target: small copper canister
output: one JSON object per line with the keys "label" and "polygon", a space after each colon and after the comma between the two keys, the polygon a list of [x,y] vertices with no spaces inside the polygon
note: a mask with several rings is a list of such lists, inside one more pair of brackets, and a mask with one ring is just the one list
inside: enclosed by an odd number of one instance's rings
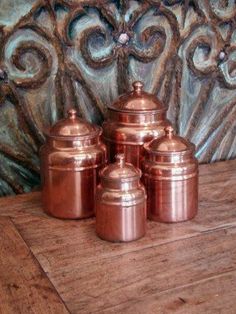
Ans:
{"label": "small copper canister", "polygon": [[133,164],[136,167],[140,168],[143,157],[143,144],[150,141],[154,138],[157,138],[164,135],[164,127],[170,125],[170,123],[166,117],[166,113],[167,109],[156,96],[143,91],[143,83],[138,81],[133,83],[133,91],[130,92],[119,97],[117,101],[110,107],[108,107],[108,119],[103,124],[103,139],[107,146],[108,154],[108,160],[113,163],[116,153],[124,153],[126,161]]}
{"label": "small copper canister", "polygon": [[116,157],[116,162],[103,169],[100,174],[101,178],[101,182],[97,189],[96,196],[96,232],[99,237],[105,240],[115,242],[125,242],[138,239],[144,236],[146,231],[146,193],[142,184],[140,183],[141,171],[137,169],[131,164],[125,163],[124,155],[119,153]]}
{"label": "small copper canister", "polygon": [[144,182],[147,192],[147,213],[149,219],[162,222],[175,222],[184,221],[192,218],[197,214],[198,206],[198,161],[194,156],[195,146],[184,138],[174,135],[174,129],[170,126],[165,128],[165,135],[159,139],[154,140],[145,146],[145,159],[143,163],[143,175]]}
{"label": "small copper canister", "polygon": [[68,118],[61,120],[55,124],[47,135],[47,139],[46,144],[42,146],[40,151],[41,163],[42,195],[43,207],[46,213],[59,218],[67,218],[72,219],[89,217],[94,215],[94,202],[96,187],[98,183],[98,172],[106,164],[106,150],[105,145],[100,142],[101,128],[91,124],[78,118],[74,109],[68,110]]}

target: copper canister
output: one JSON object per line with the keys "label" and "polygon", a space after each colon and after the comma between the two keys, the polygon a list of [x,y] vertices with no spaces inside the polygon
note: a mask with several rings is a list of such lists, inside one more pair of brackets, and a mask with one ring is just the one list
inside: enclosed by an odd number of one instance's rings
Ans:
{"label": "copper canister", "polygon": [[144,182],[147,192],[147,213],[149,219],[162,222],[175,222],[184,221],[192,218],[197,214],[198,206],[198,161],[194,156],[195,146],[184,138],[175,135],[173,128],[170,126],[165,128],[165,135],[159,139],[154,140],[145,146],[145,159],[143,163],[143,175]]}
{"label": "copper canister", "polygon": [[167,109],[156,96],[143,91],[143,83],[139,81],[133,82],[133,90],[129,93],[120,96],[116,102],[112,106],[108,107],[108,119],[103,124],[103,139],[107,146],[108,154],[108,160],[113,163],[116,153],[124,153],[126,161],[133,164],[136,167],[140,168],[143,157],[143,144],[150,141],[154,138],[158,138],[164,134],[164,127],[170,125],[170,123],[166,118],[166,113]]}
{"label": "copper canister", "polygon": [[125,162],[123,153],[116,156],[116,162],[108,166],[101,171],[101,182],[97,189],[96,196],[96,232],[99,237],[105,240],[115,242],[125,242],[139,239],[145,235],[146,227],[146,193],[143,185],[140,183],[141,171],[132,165]]}
{"label": "copper canister", "polygon": [[96,187],[98,183],[98,172],[106,164],[106,150],[105,145],[101,143],[100,138],[102,131],[100,127],[91,124],[78,118],[74,109],[68,110],[68,117],[56,123],[46,135],[47,140],[45,145],[42,146],[40,151],[41,163],[42,197],[44,211],[55,217],[72,219],[89,217],[94,215],[94,202]]}

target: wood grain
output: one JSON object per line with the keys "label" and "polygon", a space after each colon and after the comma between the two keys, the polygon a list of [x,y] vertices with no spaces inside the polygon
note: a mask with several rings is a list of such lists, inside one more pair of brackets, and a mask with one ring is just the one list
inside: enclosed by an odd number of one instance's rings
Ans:
{"label": "wood grain", "polygon": [[148,221],[147,235],[143,239],[126,244],[114,244],[103,241],[96,237],[94,228],[95,218],[78,221],[61,220],[50,217],[42,212],[40,197],[40,193],[31,193],[27,195],[0,199],[0,219],[9,222],[8,217],[13,221],[15,226],[71,313],[184,313],[188,314],[203,313],[213,314],[218,313],[234,314],[236,310],[236,245],[236,195],[235,191],[236,179],[236,160],[200,166],[200,190],[199,212],[196,218],[188,222],[176,224],[162,224]]}
{"label": "wood grain", "polygon": [[78,259],[78,265],[69,270],[64,269],[60,267],[56,269],[56,262],[48,268],[48,264],[44,264],[44,270],[50,269],[50,278],[70,310],[74,313],[93,313],[97,311],[116,307],[122,304],[126,303],[127,312],[132,314],[132,306],[138,302],[141,309],[145,312],[145,297],[154,296],[174,288],[180,287],[236,269],[236,228],[222,230],[186,239],[135,251],[126,253],[113,257],[101,259],[98,257],[97,261],[81,265]]}
{"label": "wood grain", "polygon": [[195,283],[172,289],[159,294],[148,296],[142,299],[138,299],[134,302],[127,302],[114,307],[103,310],[95,313],[112,313],[116,314],[121,313],[132,313],[141,314],[145,313],[154,314],[168,314],[173,313],[178,314],[197,314],[201,313],[208,314],[218,313],[225,314],[235,314],[236,277],[236,271],[226,273],[222,274],[195,282]]}
{"label": "wood grain", "polygon": [[[208,183],[200,182],[200,189],[199,213],[194,220],[180,224],[162,224],[148,221],[147,233],[146,237],[135,242],[123,245],[117,244],[112,244],[102,241],[98,241],[94,231],[95,219],[90,219],[79,221],[65,221],[51,218],[42,213],[40,202],[37,194],[34,194],[39,203],[33,202],[32,208],[26,205],[25,200],[22,196],[25,210],[23,214],[13,207],[7,209],[9,213],[13,212],[16,217],[14,221],[18,229],[41,263],[52,264],[56,261],[64,269],[77,265],[79,260],[81,264],[95,261],[99,258],[111,257],[140,249],[142,249],[194,236],[207,231],[233,226],[236,226],[236,217],[235,204],[236,198],[234,182],[234,176],[235,172],[230,171],[223,171],[221,175],[224,185],[224,190],[222,190],[222,184],[217,181],[218,177],[218,173],[213,170],[210,172],[209,168],[215,168],[208,164],[208,173],[210,173]],[[201,171],[201,180],[207,177]],[[41,240],[41,234],[44,234],[44,241]]]}
{"label": "wood grain", "polygon": [[0,232],[1,236],[0,247],[0,294],[1,298],[0,305],[0,313],[4,314],[13,313],[68,313],[64,305],[56,291],[48,279],[35,258],[33,256],[21,237],[10,220],[6,218],[0,217]]}

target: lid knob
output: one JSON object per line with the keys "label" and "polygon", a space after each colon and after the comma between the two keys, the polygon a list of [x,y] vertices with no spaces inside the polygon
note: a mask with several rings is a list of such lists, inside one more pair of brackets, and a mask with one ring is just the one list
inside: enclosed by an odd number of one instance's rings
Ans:
{"label": "lid knob", "polygon": [[140,81],[136,81],[131,85],[133,85],[134,91],[138,94],[140,94],[142,91],[143,87],[143,83]]}
{"label": "lid knob", "polygon": [[67,111],[69,119],[76,119],[77,115],[77,111],[74,109],[70,109]]}
{"label": "lid knob", "polygon": [[164,128],[165,133],[168,138],[172,138],[174,134],[174,128],[172,126],[168,126]]}
{"label": "lid knob", "polygon": [[116,158],[116,160],[120,167],[124,167],[125,165],[125,158],[124,154],[117,154],[115,158]]}

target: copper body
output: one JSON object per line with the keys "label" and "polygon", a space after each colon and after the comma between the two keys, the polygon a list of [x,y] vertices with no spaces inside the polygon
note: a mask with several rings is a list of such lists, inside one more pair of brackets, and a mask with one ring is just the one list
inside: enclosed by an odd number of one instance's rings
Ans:
{"label": "copper body", "polygon": [[96,196],[96,231],[98,236],[105,240],[113,242],[124,242],[136,240],[144,236],[146,231],[146,194],[143,185],[140,183],[141,171],[133,167],[133,165],[125,163],[123,154],[117,156],[117,160],[115,163],[108,166],[101,171],[101,182],[97,189]]}
{"label": "copper body", "polygon": [[147,193],[147,211],[149,219],[162,222],[178,222],[188,220],[192,218],[197,214],[198,206],[198,162],[194,155],[195,147],[193,144],[182,138],[173,134],[173,127],[168,127],[165,129],[166,135],[159,139],[153,141],[145,146],[145,159],[143,163],[143,178]]}
{"label": "copper body", "polygon": [[166,118],[166,109],[163,105],[155,96],[147,93],[142,90],[143,86],[142,82],[133,82],[133,91],[127,94],[120,96],[116,102],[112,106],[108,108],[108,120],[103,123],[103,139],[107,146],[108,154],[108,160],[113,163],[116,153],[124,153],[126,161],[133,164],[136,167],[140,168],[144,153],[143,144],[150,141],[154,138],[158,138],[164,134],[164,127],[170,125],[170,123]]}
{"label": "copper body", "polygon": [[94,202],[96,187],[98,183],[98,171],[106,164],[106,150],[105,145],[100,142],[101,128],[95,126],[76,117],[76,111],[72,109],[68,113],[68,118],[60,121],[52,128],[47,136],[47,142],[42,147],[40,151],[41,163],[42,197],[44,211],[53,216],[60,218],[67,218],[72,219],[89,217],[94,215]]}

